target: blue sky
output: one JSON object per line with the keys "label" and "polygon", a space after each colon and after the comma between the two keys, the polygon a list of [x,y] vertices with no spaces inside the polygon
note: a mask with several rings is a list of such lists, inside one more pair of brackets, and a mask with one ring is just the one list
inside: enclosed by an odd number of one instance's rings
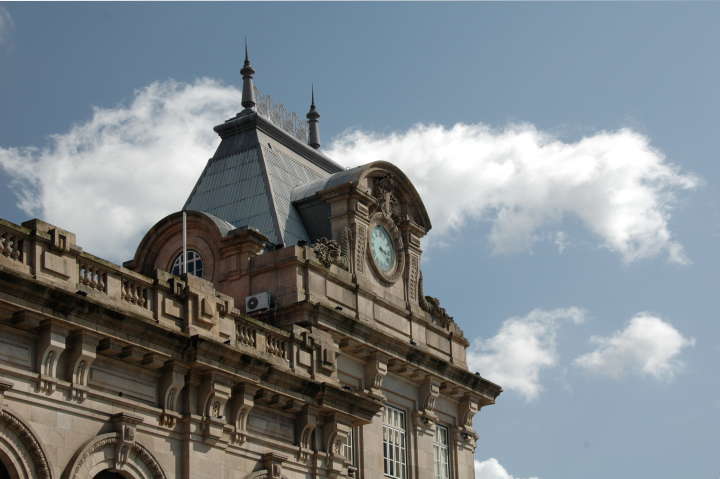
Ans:
{"label": "blue sky", "polygon": [[425,293],[438,297],[473,341],[473,366],[506,387],[497,404],[477,414],[479,477],[483,479],[589,479],[609,477],[717,478],[716,433],[720,425],[720,383],[715,368],[720,350],[717,298],[720,221],[717,152],[720,66],[718,58],[720,3],[621,3],[193,4],[40,4],[0,3],[0,216],[18,223],[35,215],[79,233],[79,244],[114,261],[125,260],[144,228],[181,205],[216,143],[211,127],[240,109],[237,91],[244,36],[248,37],[258,87],[293,111],[306,112],[311,82],[315,84],[325,150],[347,165],[383,158],[398,163],[420,186],[435,227],[425,249]]}

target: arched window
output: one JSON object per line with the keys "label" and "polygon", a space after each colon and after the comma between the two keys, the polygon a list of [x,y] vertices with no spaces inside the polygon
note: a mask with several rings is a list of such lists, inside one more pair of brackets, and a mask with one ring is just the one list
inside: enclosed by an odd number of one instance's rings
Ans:
{"label": "arched window", "polygon": [[[201,256],[197,251],[188,248],[187,253],[187,272],[196,276],[201,277],[203,276],[203,262]],[[181,252],[175,259],[171,269],[171,273],[177,275],[182,275],[182,269],[183,255]]]}

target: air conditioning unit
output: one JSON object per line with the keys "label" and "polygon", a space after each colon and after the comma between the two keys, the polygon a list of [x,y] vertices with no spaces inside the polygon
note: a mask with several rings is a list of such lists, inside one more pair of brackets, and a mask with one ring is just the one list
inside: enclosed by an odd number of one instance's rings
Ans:
{"label": "air conditioning unit", "polygon": [[245,312],[249,314],[255,312],[266,311],[270,309],[272,305],[272,295],[268,292],[262,292],[254,295],[247,296],[245,299]]}

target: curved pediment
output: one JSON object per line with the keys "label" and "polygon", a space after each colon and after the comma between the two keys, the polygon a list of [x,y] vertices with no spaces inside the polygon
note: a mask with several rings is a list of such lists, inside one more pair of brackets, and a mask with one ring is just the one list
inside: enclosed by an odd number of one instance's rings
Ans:
{"label": "curved pediment", "polygon": [[350,187],[365,195],[375,208],[383,210],[387,215],[395,218],[398,223],[409,220],[420,226],[425,233],[431,229],[431,222],[423,201],[413,184],[403,171],[391,163],[384,161],[376,161],[337,173],[317,181],[296,187],[292,193],[291,200],[301,211],[310,212],[314,215],[324,202],[322,198],[340,190]]}

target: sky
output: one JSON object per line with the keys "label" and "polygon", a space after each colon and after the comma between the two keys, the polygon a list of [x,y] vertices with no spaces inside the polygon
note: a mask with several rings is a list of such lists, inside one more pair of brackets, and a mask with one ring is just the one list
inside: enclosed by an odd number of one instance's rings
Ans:
{"label": "sky", "polygon": [[258,89],[303,115],[314,83],[324,152],[345,166],[387,159],[406,171],[423,196],[434,227],[424,244],[424,293],[439,297],[471,342],[469,366],[505,388],[497,403],[476,415],[478,479],[718,478],[720,473],[716,449],[720,412],[718,293],[720,217],[718,138],[720,14],[719,3],[427,3],[274,3],[46,4],[0,3],[0,217],[19,223],[35,216],[77,233],[80,246],[117,263],[130,258],[143,232],[157,220],[180,208],[218,141],[211,128],[238,111],[243,39],[248,39]]}

